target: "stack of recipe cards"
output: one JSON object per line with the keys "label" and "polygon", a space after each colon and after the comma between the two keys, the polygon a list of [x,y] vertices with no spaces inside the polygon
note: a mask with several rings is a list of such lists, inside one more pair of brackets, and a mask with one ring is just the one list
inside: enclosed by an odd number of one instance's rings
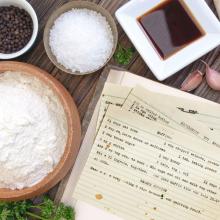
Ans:
{"label": "stack of recipe cards", "polygon": [[126,72],[112,70],[106,83],[86,135],[77,161],[64,194],[63,201],[76,205],[77,220],[91,219],[102,220],[118,219],[133,220],[171,220],[175,219],[182,220],[220,220],[220,214],[220,120],[220,105],[180,91]]}

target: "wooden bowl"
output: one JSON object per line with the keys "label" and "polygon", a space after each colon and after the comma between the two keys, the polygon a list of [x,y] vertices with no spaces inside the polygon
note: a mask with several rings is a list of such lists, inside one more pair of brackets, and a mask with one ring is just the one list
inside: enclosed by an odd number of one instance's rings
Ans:
{"label": "wooden bowl", "polygon": [[31,198],[39,195],[47,191],[58,183],[67,173],[74,163],[80,146],[81,133],[81,129],[80,120],[76,106],[72,98],[66,89],[54,78],[51,75],[39,68],[29,64],[18,62],[12,62],[6,61],[4,62],[0,62],[0,74],[6,71],[16,71],[23,72],[29,74],[38,78],[50,87],[60,99],[61,103],[63,104],[64,110],[66,114],[68,127],[68,136],[66,145],[64,153],[60,161],[51,173],[40,182],[32,187],[20,190],[0,189],[0,200],[6,201],[7,200],[18,200]]}
{"label": "wooden bowl", "polygon": [[[58,68],[64,72],[76,75],[84,75],[92,73],[97,71],[104,67],[109,61],[112,57],[116,49],[118,40],[118,33],[116,24],[113,18],[109,12],[101,6],[91,2],[85,1],[73,1],[63,5],[63,6],[59,8],[55,11],[53,13],[48,20],[44,30],[44,37],[43,35],[44,46],[47,54],[52,63]],[[97,12],[101,14],[105,17],[111,28],[113,36],[113,48],[111,54],[105,63],[100,67],[93,71],[81,73],[79,72],[72,72],[71,70],[67,69],[62,65],[58,63],[56,58],[53,54],[50,47],[49,43],[49,39],[50,31],[53,25],[54,25],[54,21],[62,14],[72,9],[76,8],[83,9],[81,8],[92,10]]]}

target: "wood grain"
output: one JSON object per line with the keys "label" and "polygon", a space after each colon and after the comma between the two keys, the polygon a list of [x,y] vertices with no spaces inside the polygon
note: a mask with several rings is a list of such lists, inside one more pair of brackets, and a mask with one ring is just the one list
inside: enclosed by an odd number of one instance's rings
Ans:
{"label": "wood grain", "polygon": [[[83,76],[74,76],[64,73],[56,68],[49,60],[45,52],[42,39],[44,26],[50,15],[54,10],[69,1],[67,0],[46,0],[42,1],[36,0],[29,0],[35,9],[39,19],[39,34],[36,43],[30,52],[23,56],[19,60],[33,64],[47,71],[64,85],[70,93],[73,98],[76,102],[79,112],[81,120],[83,119],[90,102],[95,90],[96,85],[100,75],[101,71],[91,75]],[[173,76],[164,81],[163,83],[173,87],[179,88],[181,84],[187,75],[194,70],[197,69],[204,71],[204,66],[199,59],[183,69]],[[132,61],[128,66],[123,67],[137,74],[151,79],[156,80],[152,73],[137,52],[136,52]],[[194,90],[195,95],[203,97],[220,103],[220,93],[212,90],[207,85],[205,80],[195,92]],[[108,10],[113,15],[116,10],[129,0],[93,0],[93,2],[100,4]],[[201,58],[204,60],[215,68],[220,71],[220,48],[217,48]],[[128,47],[133,46],[129,40],[117,22],[119,37],[119,43]],[[216,13],[213,2],[212,0],[206,0],[212,10]],[[114,60],[111,60],[111,64],[115,64]]]}

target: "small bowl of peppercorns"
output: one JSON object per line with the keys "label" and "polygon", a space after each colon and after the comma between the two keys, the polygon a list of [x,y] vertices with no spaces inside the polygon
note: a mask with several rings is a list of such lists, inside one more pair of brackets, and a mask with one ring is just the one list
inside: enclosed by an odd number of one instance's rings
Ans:
{"label": "small bowl of peppercorns", "polygon": [[33,44],[36,39],[38,31],[38,21],[37,16],[32,6],[25,0],[1,0],[0,3],[0,59],[10,59],[15,58],[23,54],[29,50]]}

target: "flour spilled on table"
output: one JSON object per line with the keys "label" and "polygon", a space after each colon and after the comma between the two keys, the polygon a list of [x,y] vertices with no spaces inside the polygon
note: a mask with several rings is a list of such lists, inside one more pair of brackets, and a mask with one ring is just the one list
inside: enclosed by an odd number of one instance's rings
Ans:
{"label": "flour spilled on table", "polygon": [[59,99],[51,89],[45,84],[36,78],[23,73],[15,72],[6,72],[0,75],[0,169],[1,173],[0,178],[0,188],[21,189],[32,186],[38,183],[51,172],[58,163],[64,151],[67,140],[67,123],[65,113],[62,105]]}

